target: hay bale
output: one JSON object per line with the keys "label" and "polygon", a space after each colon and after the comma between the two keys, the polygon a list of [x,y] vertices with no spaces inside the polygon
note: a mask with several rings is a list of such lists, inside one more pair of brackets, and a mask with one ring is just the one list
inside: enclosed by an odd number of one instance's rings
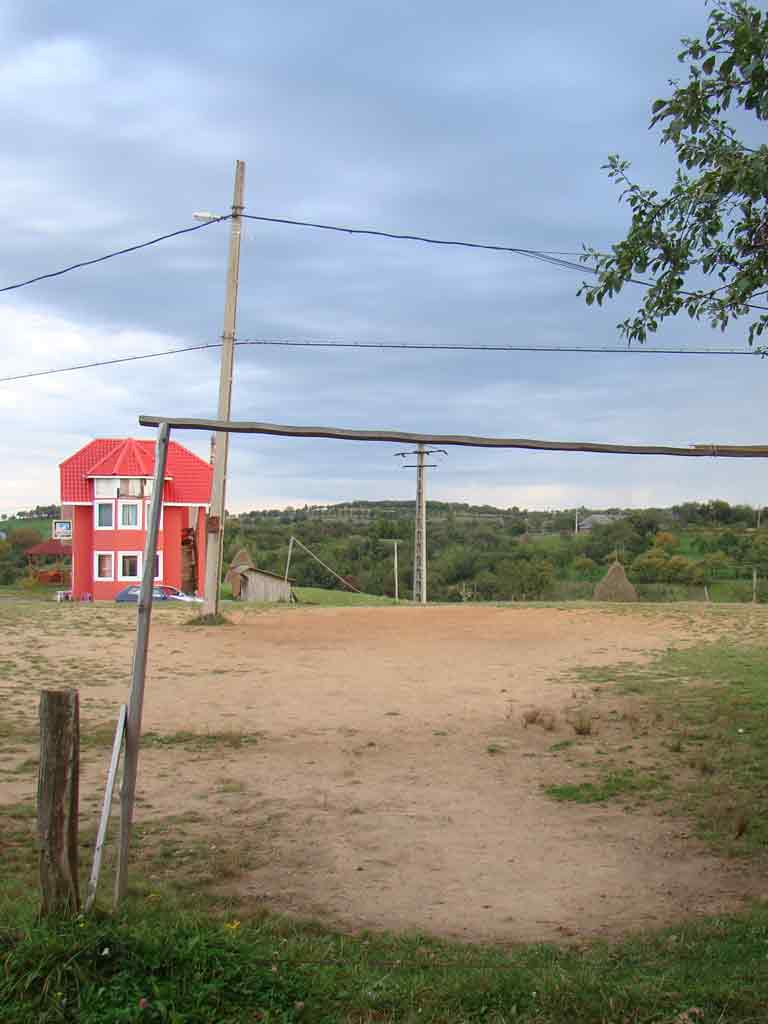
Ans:
{"label": "hay bale", "polygon": [[623,565],[616,560],[611,566],[603,579],[596,585],[593,595],[593,599],[599,601],[628,602],[634,602],[638,600],[636,589],[627,578]]}
{"label": "hay bale", "polygon": [[249,552],[244,548],[239,550],[232,561],[230,568],[225,577],[224,582],[231,586],[233,599],[237,599],[241,596],[243,575],[246,570],[254,567]]}
{"label": "hay bale", "polygon": [[244,548],[239,550],[232,560],[230,568],[234,570],[245,567],[250,568],[254,568],[250,553]]}

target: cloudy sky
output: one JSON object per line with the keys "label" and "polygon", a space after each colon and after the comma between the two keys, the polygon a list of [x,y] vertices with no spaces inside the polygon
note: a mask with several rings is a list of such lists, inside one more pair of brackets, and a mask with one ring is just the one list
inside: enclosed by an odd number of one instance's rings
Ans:
{"label": "cloudy sky", "polygon": [[[235,158],[247,161],[246,206],[250,213],[551,250],[605,247],[620,237],[628,218],[601,166],[610,151],[630,158],[637,179],[664,187],[675,164],[647,127],[650,101],[666,91],[681,36],[704,32],[704,0],[647,0],[642,11],[614,0],[456,3],[451,0],[329,0],[319,3],[171,0],[115,5],[86,0],[0,0],[0,107],[5,141],[0,158],[0,285],[10,283],[192,224],[193,210],[228,211]],[[234,418],[412,430],[654,443],[759,442],[768,362],[753,358],[394,351],[251,347],[237,350]],[[238,337],[462,344],[619,345],[615,324],[632,308],[632,294],[603,310],[588,309],[576,295],[581,275],[513,255],[445,248],[249,222],[242,250]],[[2,376],[216,340],[221,332],[228,224],[218,224],[147,250],[2,295]],[[140,413],[214,416],[219,382],[216,350],[0,384],[1,512],[58,500],[58,463],[94,436],[152,436],[136,423]],[[717,496],[754,503],[768,500],[766,470],[761,463],[454,450],[430,479],[430,497],[532,507],[641,505]],[[233,439],[229,506],[234,510],[364,498],[407,498],[413,494],[413,474],[391,456],[396,446],[251,437]],[[655,345],[746,346],[742,328],[723,336],[686,320],[664,328]],[[208,438],[191,434],[178,438],[204,455]]]}

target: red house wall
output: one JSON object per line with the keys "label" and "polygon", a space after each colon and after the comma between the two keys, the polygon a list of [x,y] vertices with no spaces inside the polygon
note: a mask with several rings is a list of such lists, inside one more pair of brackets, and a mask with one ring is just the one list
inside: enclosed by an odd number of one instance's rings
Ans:
{"label": "red house wall", "polygon": [[181,590],[181,532],[187,513],[187,508],[174,507],[170,508],[166,507],[163,512],[163,538],[162,542],[164,554],[163,559],[163,582],[175,587]]}
{"label": "red house wall", "polygon": [[72,553],[72,577],[71,586],[73,598],[77,600],[81,599],[84,593],[92,593],[92,562],[93,510],[91,506],[74,506]]}
{"label": "red house wall", "polygon": [[[140,581],[119,579],[119,552],[144,552],[147,531],[122,529],[94,530],[94,512],[92,506],[75,506],[73,528],[73,549],[72,597],[77,601],[89,594],[94,600],[113,600],[121,590]],[[182,530],[191,520],[191,510],[187,507],[165,507],[162,514],[162,527],[158,536],[158,553],[162,553],[162,571],[158,581],[182,589],[182,565],[181,542]],[[199,508],[197,519],[198,573],[197,591],[202,594],[204,583],[206,510]],[[113,552],[114,580],[94,580],[94,553],[96,552]]]}
{"label": "red house wall", "polygon": [[206,554],[207,532],[207,515],[203,507],[198,510],[196,533],[197,561],[197,591],[200,596],[204,595],[205,587],[205,574]]}

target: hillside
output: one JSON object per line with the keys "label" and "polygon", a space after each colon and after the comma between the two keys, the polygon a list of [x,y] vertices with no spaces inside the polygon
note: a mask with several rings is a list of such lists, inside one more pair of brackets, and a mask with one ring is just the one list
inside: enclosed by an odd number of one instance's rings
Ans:
{"label": "hillside", "polygon": [[[574,534],[575,511],[542,512],[434,502],[428,505],[429,597],[435,601],[572,599],[590,597],[595,584],[615,558],[623,563],[643,599],[702,599],[705,585],[713,600],[751,600],[753,567],[761,581],[768,573],[768,530],[754,528],[758,513],[746,506],[731,506],[721,501],[688,504],[669,509],[650,509],[625,512],[612,523]],[[412,585],[413,502],[356,502],[335,506],[252,513],[228,520],[225,541],[225,560],[239,547],[247,547],[258,566],[281,574],[285,569],[290,536],[296,536],[322,561],[365,593],[393,596],[394,590],[392,544],[387,541],[399,539],[399,587],[401,596],[410,596]],[[295,546],[289,572],[298,585],[331,588],[340,586],[320,563]],[[759,582],[757,598],[768,597],[768,588]],[[578,510],[582,523],[592,510]]]}

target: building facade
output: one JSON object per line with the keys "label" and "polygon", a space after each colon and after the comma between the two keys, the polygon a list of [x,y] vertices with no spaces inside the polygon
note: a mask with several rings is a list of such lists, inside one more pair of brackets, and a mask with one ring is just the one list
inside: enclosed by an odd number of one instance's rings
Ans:
{"label": "building facade", "polygon": [[[72,569],[71,590],[73,600],[111,600],[122,589],[141,580],[143,572],[143,556],[154,475],[155,441],[128,439],[95,439],[60,464],[62,519],[72,521]],[[207,513],[210,502],[212,471],[210,464],[174,441],[169,443],[154,579],[191,594],[203,591]]]}

